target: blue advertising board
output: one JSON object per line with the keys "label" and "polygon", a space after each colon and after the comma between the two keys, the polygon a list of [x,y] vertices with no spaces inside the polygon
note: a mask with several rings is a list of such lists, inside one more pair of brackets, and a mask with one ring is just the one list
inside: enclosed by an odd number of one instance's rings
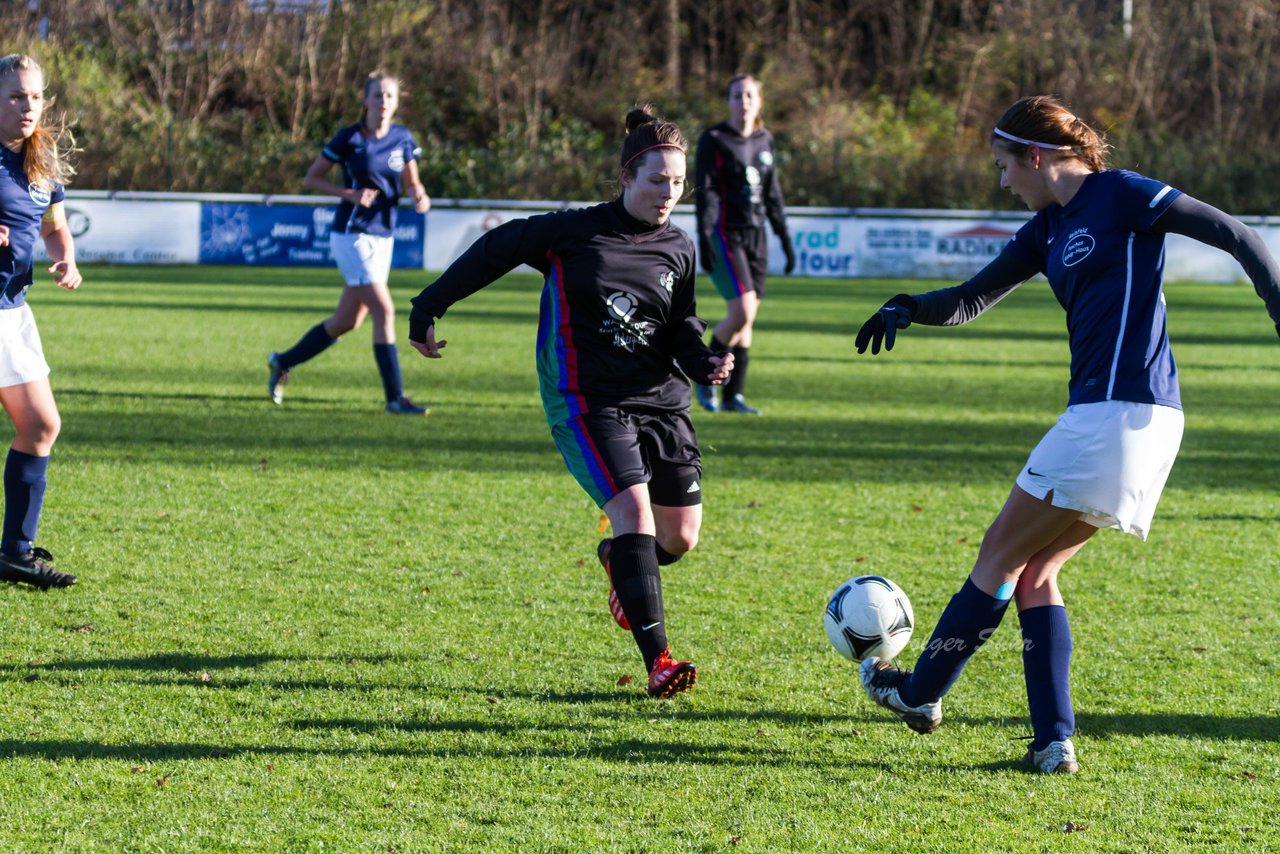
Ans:
{"label": "blue advertising board", "polygon": [[[329,232],[336,213],[332,207],[300,205],[268,205],[233,203],[206,203],[201,205],[199,264],[286,266],[327,266],[334,264],[329,249]],[[397,213],[392,264],[394,268],[423,268],[426,216],[410,209],[400,208]]]}

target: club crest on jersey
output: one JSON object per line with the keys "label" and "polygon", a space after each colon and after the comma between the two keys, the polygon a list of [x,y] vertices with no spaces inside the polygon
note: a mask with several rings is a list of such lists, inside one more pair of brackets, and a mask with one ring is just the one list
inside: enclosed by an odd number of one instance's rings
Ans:
{"label": "club crest on jersey", "polygon": [[609,316],[600,330],[603,334],[612,336],[614,346],[632,352],[637,345],[647,346],[654,329],[652,324],[643,320],[637,320],[635,316],[639,305],[635,297],[619,290],[605,298]]}
{"label": "club crest on jersey", "polygon": [[1063,266],[1072,267],[1084,260],[1092,252],[1096,245],[1093,237],[1087,233],[1087,229],[1079,229],[1070,235],[1062,250],[1062,256]]}
{"label": "club crest on jersey", "polygon": [[765,166],[772,166],[774,158],[772,151],[760,151],[758,158],[761,164]]}
{"label": "club crest on jersey", "polygon": [[42,207],[47,207],[51,201],[51,190],[39,184],[29,184],[29,195],[33,202]]}
{"label": "club crest on jersey", "polygon": [[400,171],[404,169],[405,165],[405,157],[402,149],[396,148],[389,153],[387,161],[389,168],[395,171]]}
{"label": "club crest on jersey", "polygon": [[674,278],[674,273],[671,271],[666,271],[659,275],[659,284],[669,293],[673,292]]}

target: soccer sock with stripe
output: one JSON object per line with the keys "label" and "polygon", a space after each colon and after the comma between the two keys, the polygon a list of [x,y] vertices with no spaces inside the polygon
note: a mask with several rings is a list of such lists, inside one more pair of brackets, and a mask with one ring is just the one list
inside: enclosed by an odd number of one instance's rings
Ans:
{"label": "soccer sock with stripe", "polygon": [[635,639],[644,659],[646,672],[651,670],[656,659],[668,646],[664,620],[660,570],[656,550],[656,537],[644,534],[624,534],[613,537],[609,562],[612,582]]}
{"label": "soccer sock with stripe", "polygon": [[1070,660],[1074,649],[1066,608],[1057,604],[1025,609],[1019,615],[1023,638],[1023,660],[1030,715],[1034,737],[1032,749],[1044,750],[1050,742],[1067,740],[1074,732],[1075,722],[1069,684]]}
{"label": "soccer sock with stripe", "polygon": [[46,456],[35,456],[10,448],[3,473],[5,505],[2,534],[0,532],[0,549],[6,554],[15,556],[25,554],[31,550],[35,539],[47,483],[46,474],[50,458]]}
{"label": "soccer sock with stripe", "polygon": [[998,627],[1011,598],[1000,598],[984,593],[969,578],[947,605],[925,649],[921,654],[911,675],[899,685],[899,697],[906,704],[914,706],[939,700],[950,689],[973,654]]}
{"label": "soccer sock with stripe", "polygon": [[337,339],[330,337],[321,322],[307,331],[292,348],[277,355],[278,363],[282,368],[291,368],[315,357],[335,343]]}
{"label": "soccer sock with stripe", "polygon": [[384,388],[384,392],[387,402],[398,400],[403,394],[403,384],[396,343],[378,343],[374,342],[373,347],[374,356]]}

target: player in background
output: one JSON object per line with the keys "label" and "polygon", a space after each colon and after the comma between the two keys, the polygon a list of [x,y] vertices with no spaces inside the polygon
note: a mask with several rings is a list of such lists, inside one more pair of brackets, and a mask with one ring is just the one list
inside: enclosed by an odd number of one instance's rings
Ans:
{"label": "player in background", "polygon": [[760,410],[746,403],[744,393],[754,321],[765,289],[768,261],[767,219],[780,240],[786,256],[785,274],[792,272],[797,262],[786,224],[783,196],[776,169],[772,135],[764,126],[761,114],[763,102],[759,80],[742,73],[731,78],[728,88],[729,119],[705,131],[698,141],[695,175],[697,223],[701,263],[727,304],[727,314],[714,328],[711,346],[718,352],[732,352],[736,364],[720,401],[712,386],[697,384],[697,400],[706,410],[759,415]]}
{"label": "player in background", "polygon": [[[346,283],[334,314],[307,331],[290,350],[269,353],[269,393],[275,404],[283,401],[283,388],[293,368],[319,355],[345,333],[360,326],[367,314],[373,318],[373,352],[383,386],[387,414],[424,415],[429,411],[405,397],[394,331],[394,306],[388,285],[393,249],[396,211],[402,192],[413,199],[416,212],[426,213],[431,202],[420,180],[416,161],[422,152],[408,129],[391,121],[399,104],[400,81],[384,71],[373,71],[365,81],[361,123],[340,129],[310,166],[302,182],[306,188],[341,198],[330,234],[330,250]],[[343,185],[335,184],[326,177],[334,165],[342,166]]]}
{"label": "player in background", "polygon": [[449,307],[525,263],[546,277],[541,297],[536,362],[542,401],[552,436],[572,475],[609,518],[614,536],[598,550],[610,578],[610,609],[620,626],[630,629],[645,661],[650,695],[667,696],[689,689],[697,678],[694,664],[670,656],[663,603],[660,566],[672,563],[695,546],[701,523],[701,457],[688,411],[691,399],[689,379],[712,384],[724,383],[733,367],[733,356],[714,352],[701,341],[706,324],[695,315],[696,262],[691,240],[668,220],[685,187],[687,141],[677,125],[655,118],[648,106],[630,111],[620,155],[620,195],[609,203],[510,221],[486,233],[412,302],[410,343],[427,358],[441,358],[446,342],[436,338],[436,324]]}
{"label": "player in background", "polygon": [[50,552],[34,545],[45,495],[50,454],[61,425],[34,316],[24,297],[33,283],[34,246],[39,237],[53,263],[48,269],[59,288],[76,290],[82,281],[75,259],[74,245],[64,210],[64,186],[75,173],[68,160],[75,146],[60,122],[45,122],[45,79],[40,65],[29,56],[13,54],[0,58],[0,332],[0,402],[17,431],[5,462],[3,531],[0,537],[0,580],[25,583],[44,588],[74,585],[77,576],[54,569]]}
{"label": "player in background", "polygon": [[1023,659],[1033,737],[1023,762],[1042,772],[1074,773],[1077,769],[1069,678],[1072,638],[1057,575],[1101,526],[1145,537],[1184,431],[1178,377],[1168,338],[1162,285],[1165,234],[1178,233],[1230,253],[1243,267],[1280,332],[1280,269],[1258,235],[1234,218],[1163,183],[1129,171],[1106,170],[1106,144],[1096,132],[1055,99],[1039,96],[1018,100],[997,121],[990,141],[1001,184],[1036,213],[989,265],[960,286],[893,298],[864,324],[855,340],[858,353],[893,348],[895,333],[913,323],[948,326],[971,321],[1031,276],[1041,272],[1066,311],[1071,356],[1068,407],[1032,452],[1001,511],[986,532],[969,578],[949,602],[912,672],[871,657],[863,662],[859,676],[868,694],[924,734],[941,723],[941,701],[973,653],[997,628],[1011,599],[1016,602],[1024,643]]}

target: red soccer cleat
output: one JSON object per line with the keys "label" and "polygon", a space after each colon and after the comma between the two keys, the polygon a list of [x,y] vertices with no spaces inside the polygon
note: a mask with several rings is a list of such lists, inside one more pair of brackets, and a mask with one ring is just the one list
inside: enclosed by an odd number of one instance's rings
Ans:
{"label": "red soccer cleat", "polygon": [[670,658],[669,649],[663,651],[654,664],[649,675],[648,694],[654,697],[669,697],[692,688],[696,681],[696,667],[691,661],[677,662]]}
{"label": "red soccer cleat", "polygon": [[597,550],[599,560],[610,579],[610,584],[608,600],[608,608],[619,627],[630,632],[630,624],[620,603],[615,589],[612,584],[609,563],[609,557],[611,549],[611,539],[605,538],[599,544]]}

